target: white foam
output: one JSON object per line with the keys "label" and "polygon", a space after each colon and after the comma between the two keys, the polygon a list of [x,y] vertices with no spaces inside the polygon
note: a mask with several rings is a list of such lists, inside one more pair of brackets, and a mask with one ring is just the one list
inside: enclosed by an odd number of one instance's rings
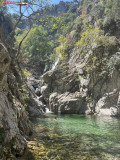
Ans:
{"label": "white foam", "polygon": [[47,108],[46,109],[46,113],[54,113],[52,112]]}

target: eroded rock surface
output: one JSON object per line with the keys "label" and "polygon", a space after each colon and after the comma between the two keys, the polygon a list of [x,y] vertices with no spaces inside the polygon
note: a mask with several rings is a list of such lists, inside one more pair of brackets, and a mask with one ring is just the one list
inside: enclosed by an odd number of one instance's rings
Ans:
{"label": "eroded rock surface", "polygon": [[27,112],[25,111],[24,104],[21,93],[20,92],[18,88],[18,86],[16,78],[13,72],[9,67],[11,63],[11,60],[8,53],[6,47],[5,49],[4,45],[0,44],[0,128],[3,129],[4,135],[4,140],[5,144],[9,144],[11,149],[11,153],[14,153],[14,155],[22,155],[26,147],[26,139],[32,132],[32,128],[28,118]]}
{"label": "eroded rock surface", "polygon": [[84,58],[78,53],[79,49],[75,48],[72,50],[71,55],[68,61],[58,65],[55,69],[47,72],[41,77],[41,93],[45,100],[51,111],[57,113],[59,112],[64,113],[78,113],[95,114],[115,116],[119,116],[120,114],[119,102],[120,80],[120,64],[118,63],[110,70],[108,66],[99,64],[99,66],[93,69],[90,73],[84,69],[89,56],[88,55],[92,53],[96,54],[100,59],[108,59],[107,63],[109,64],[112,58],[116,55],[119,57],[119,44],[115,37],[108,37],[109,41],[111,38],[115,40],[115,43],[110,46],[104,47],[103,45],[99,46],[93,46],[92,50],[89,51]]}

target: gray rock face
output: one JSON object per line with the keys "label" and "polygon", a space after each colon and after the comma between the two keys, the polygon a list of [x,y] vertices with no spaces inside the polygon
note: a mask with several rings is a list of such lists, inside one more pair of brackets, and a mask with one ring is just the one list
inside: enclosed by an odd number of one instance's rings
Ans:
{"label": "gray rock face", "polygon": [[7,52],[7,49],[4,47],[5,46],[0,44],[0,86],[1,90],[6,88],[7,84],[7,73],[11,60]]}
{"label": "gray rock face", "polygon": [[46,73],[42,76],[41,83],[41,93],[43,96],[48,105],[50,110],[53,112],[58,113],[58,112],[65,113],[85,113],[85,111],[83,107],[84,99],[85,99],[84,95],[81,95],[79,91],[78,74],[76,73],[76,69],[73,73],[69,68],[69,64],[67,63],[65,63],[60,66],[58,66],[55,70],[51,70]]}
{"label": "gray rock face", "polygon": [[[30,90],[29,97],[29,103],[27,109],[28,112],[30,117],[40,117],[44,114],[46,105],[44,103],[44,98],[45,97],[41,96],[41,91],[39,87],[39,80],[37,80],[32,76],[30,76],[28,80],[28,86]],[[31,88],[35,88],[33,89]],[[35,89],[36,88],[36,91]]]}
{"label": "gray rock face", "polygon": [[[106,48],[102,45],[97,47],[94,45],[90,51],[86,54],[84,58],[80,54],[79,48],[74,48],[71,52],[70,57],[68,61],[58,65],[55,69],[47,72],[42,76],[40,81],[41,87],[41,92],[51,111],[57,113],[59,112],[64,113],[78,113],[95,114],[115,116],[120,116],[120,102],[119,98],[120,84],[120,65],[118,62],[110,71],[109,66],[110,61],[114,55],[118,54],[119,50],[119,45],[117,42],[115,37],[108,37],[109,40],[114,39],[114,43],[106,47]],[[100,65],[90,71],[85,71],[86,64],[89,59],[89,55],[92,53],[96,55],[100,58],[98,59],[106,60],[106,65]],[[76,97],[76,92],[80,96]]]}
{"label": "gray rock face", "polygon": [[39,100],[39,97],[33,97],[33,96],[31,93],[30,100],[30,105],[28,107],[28,111],[31,117],[41,117],[39,116],[43,115],[44,111],[44,103],[43,105],[42,101]]}
{"label": "gray rock face", "polygon": [[58,113],[79,113],[82,107],[84,101],[84,97],[81,96],[79,92],[72,93],[66,92],[63,94],[52,93],[49,98],[49,106],[51,111],[56,113],[60,112]]}
{"label": "gray rock face", "polygon": [[114,116],[119,115],[119,109],[118,102],[119,92],[116,90],[112,91],[114,92],[107,93],[97,102],[96,107],[96,112],[102,115],[107,115]]}
{"label": "gray rock face", "polygon": [[36,88],[35,93],[39,98],[41,95],[40,90],[37,88]]}
{"label": "gray rock face", "polygon": [[18,85],[17,84],[15,75],[13,74],[11,70],[9,72],[8,71],[11,61],[6,48],[2,45],[0,43],[0,128],[2,128],[3,129],[5,133],[4,137],[5,137],[4,141],[8,144],[8,143],[11,144],[12,152],[14,152],[14,154],[21,155],[22,155],[26,147],[26,142],[25,137],[30,135],[32,131],[32,128],[30,122],[29,122],[27,114],[23,105],[23,102],[22,97],[18,89]]}

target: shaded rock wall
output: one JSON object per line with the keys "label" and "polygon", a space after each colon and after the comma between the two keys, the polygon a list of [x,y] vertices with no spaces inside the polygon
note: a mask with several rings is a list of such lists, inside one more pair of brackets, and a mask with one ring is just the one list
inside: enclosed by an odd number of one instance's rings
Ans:
{"label": "shaded rock wall", "polygon": [[1,42],[0,47],[0,128],[3,129],[4,133],[5,133],[4,138],[5,136],[4,141],[6,145],[9,144],[11,148],[11,152],[15,154],[16,155],[22,155],[26,147],[26,138],[31,134],[32,130],[31,125],[28,119],[28,116],[26,112],[24,107],[24,103],[22,99],[22,96],[18,88],[17,80],[12,70],[10,69],[9,69],[11,62],[11,60],[7,51],[7,50],[3,44]]}

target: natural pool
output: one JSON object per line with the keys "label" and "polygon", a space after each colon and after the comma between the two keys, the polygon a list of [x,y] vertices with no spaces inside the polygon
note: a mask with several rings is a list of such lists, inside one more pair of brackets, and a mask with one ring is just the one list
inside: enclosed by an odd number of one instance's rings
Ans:
{"label": "natural pool", "polygon": [[[46,118],[42,118],[32,119],[32,121],[35,127],[35,134],[33,138],[33,140],[28,143],[30,150],[33,154],[33,159],[38,160],[120,160],[120,119],[109,117],[92,116],[78,115],[60,115],[48,114],[47,113]],[[52,120],[55,116],[57,117],[57,121]]]}

